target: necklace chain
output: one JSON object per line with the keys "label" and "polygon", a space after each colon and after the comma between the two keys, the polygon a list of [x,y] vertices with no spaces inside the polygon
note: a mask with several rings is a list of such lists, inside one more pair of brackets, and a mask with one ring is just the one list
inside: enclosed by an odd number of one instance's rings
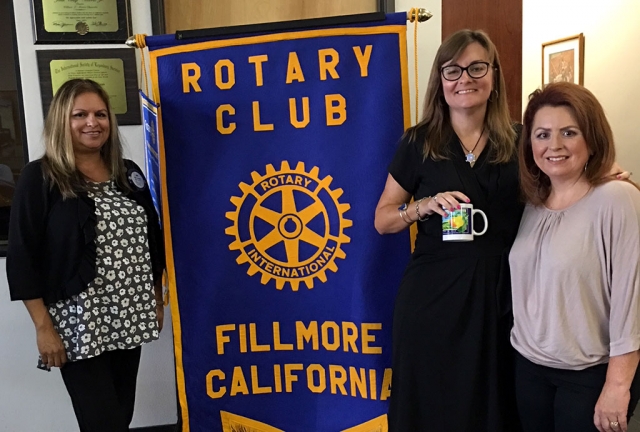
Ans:
{"label": "necklace chain", "polygon": [[461,140],[459,140],[460,144],[465,151],[466,153],[466,161],[473,165],[474,162],[475,164],[476,158],[473,152],[474,152],[478,145],[483,135],[485,129],[484,125],[478,138],[474,146],[471,151],[467,150],[467,149],[464,145]]}

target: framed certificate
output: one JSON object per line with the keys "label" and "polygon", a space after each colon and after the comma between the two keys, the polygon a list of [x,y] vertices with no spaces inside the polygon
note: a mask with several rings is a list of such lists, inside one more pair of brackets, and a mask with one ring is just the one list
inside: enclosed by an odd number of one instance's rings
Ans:
{"label": "framed certificate", "polygon": [[71,43],[124,43],[131,34],[131,26],[129,4],[129,0],[31,0],[34,35],[35,43],[40,44]]}
{"label": "framed certificate", "polygon": [[111,107],[115,114],[119,125],[141,125],[141,119],[135,56],[135,50],[128,48],[116,49],[70,50],[36,50],[40,83],[43,112],[46,116],[53,96],[60,86],[68,80],[76,78],[91,79],[99,83],[109,95]]}

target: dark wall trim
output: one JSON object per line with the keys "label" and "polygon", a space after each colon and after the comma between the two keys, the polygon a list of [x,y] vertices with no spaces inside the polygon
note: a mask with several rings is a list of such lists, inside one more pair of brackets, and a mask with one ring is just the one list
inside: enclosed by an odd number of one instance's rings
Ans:
{"label": "dark wall trim", "polygon": [[12,26],[11,30],[12,36],[12,42],[14,54],[14,58],[16,82],[16,87],[18,95],[18,102],[20,121],[21,136],[23,151],[25,166],[29,160],[29,155],[27,141],[27,135],[25,117],[21,76],[19,58],[17,39],[17,32],[14,13],[13,2],[9,2],[9,12],[11,15],[11,22]]}
{"label": "dark wall trim", "polygon": [[150,0],[151,11],[152,25],[152,30],[154,35],[160,35],[166,33],[165,24],[164,0]]}
{"label": "dark wall trim", "polygon": [[378,0],[378,11],[386,13],[391,13],[395,12],[395,0]]}
{"label": "dark wall trim", "polygon": [[[19,139],[22,149],[23,157],[23,161],[26,166],[29,160],[29,152],[27,142],[27,134],[25,122],[25,115],[19,57],[18,50],[15,16],[13,2],[9,1],[8,3],[0,7],[9,14],[11,40],[4,43],[10,43],[13,52],[15,69],[15,77],[16,81],[15,86],[17,94],[17,112],[13,111],[19,119],[19,130],[16,130],[16,139]],[[7,249],[7,243],[3,240],[0,244],[0,257],[6,257]],[[3,230],[7,227],[5,226]]]}

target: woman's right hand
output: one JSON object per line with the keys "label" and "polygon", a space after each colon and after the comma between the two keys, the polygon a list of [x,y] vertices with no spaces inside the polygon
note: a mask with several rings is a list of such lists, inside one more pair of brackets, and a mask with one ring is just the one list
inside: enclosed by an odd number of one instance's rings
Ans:
{"label": "woman's right hand", "polygon": [[63,343],[59,335],[55,329],[49,313],[42,298],[23,300],[36,329],[37,347],[43,363],[49,368],[54,367],[62,367],[65,363],[67,359]]}
{"label": "woman's right hand", "polygon": [[59,335],[52,325],[36,329],[37,345],[42,361],[48,368],[55,367],[61,367],[68,361],[63,343]]}
{"label": "woman's right hand", "polygon": [[427,214],[437,213],[442,216],[446,216],[446,211],[452,211],[459,208],[460,202],[469,203],[470,199],[464,194],[458,191],[451,191],[447,192],[441,192],[434,195],[426,204]]}

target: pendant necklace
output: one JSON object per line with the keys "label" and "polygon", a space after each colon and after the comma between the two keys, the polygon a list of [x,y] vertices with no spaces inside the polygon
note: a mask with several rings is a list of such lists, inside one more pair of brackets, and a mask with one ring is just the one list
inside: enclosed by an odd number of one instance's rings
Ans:
{"label": "pendant necklace", "polygon": [[471,167],[476,161],[476,157],[473,152],[474,152],[478,145],[480,140],[483,135],[484,131],[484,125],[483,128],[479,137],[471,151],[467,150],[467,148],[462,144],[461,140],[459,140],[460,144],[463,148],[466,153],[466,162],[470,163]]}

